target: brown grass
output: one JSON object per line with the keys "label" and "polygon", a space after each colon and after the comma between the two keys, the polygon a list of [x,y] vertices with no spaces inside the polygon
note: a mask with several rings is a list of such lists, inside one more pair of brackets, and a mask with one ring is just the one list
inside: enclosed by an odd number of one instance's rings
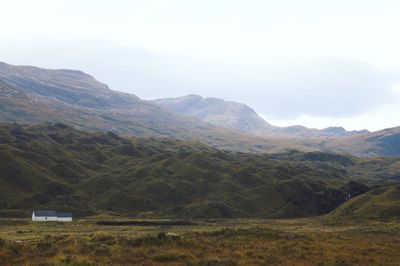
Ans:
{"label": "brown grass", "polygon": [[[293,220],[230,220],[211,223],[200,222],[201,226],[143,227],[102,227],[97,225],[93,219],[66,224],[56,224],[46,223],[36,224],[25,222],[16,225],[0,223],[0,265],[166,265],[399,265],[400,257],[400,225],[396,223],[372,223],[355,226],[335,226],[325,225],[318,219],[297,219]],[[169,231],[175,234],[164,234]]]}

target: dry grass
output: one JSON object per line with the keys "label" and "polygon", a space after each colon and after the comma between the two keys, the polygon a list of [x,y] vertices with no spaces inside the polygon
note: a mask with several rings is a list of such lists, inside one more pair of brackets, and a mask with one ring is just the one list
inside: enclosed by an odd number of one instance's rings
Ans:
{"label": "dry grass", "polygon": [[[199,226],[150,227],[102,226],[96,225],[95,220],[78,221],[70,224],[42,223],[35,224],[27,221],[14,220],[8,222],[0,221],[0,265],[168,265],[399,265],[400,257],[400,225],[396,223],[372,223],[355,226],[333,226],[321,224],[320,219],[297,219],[293,220],[228,220],[211,223],[201,222]],[[161,232],[175,233],[169,235]]]}

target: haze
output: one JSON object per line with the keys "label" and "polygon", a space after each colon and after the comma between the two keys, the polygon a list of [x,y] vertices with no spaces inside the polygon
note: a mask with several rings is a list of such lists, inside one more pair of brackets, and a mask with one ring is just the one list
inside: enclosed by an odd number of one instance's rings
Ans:
{"label": "haze", "polygon": [[349,130],[366,128],[372,130],[399,126],[400,98],[400,37],[397,33],[400,22],[400,3],[396,1],[358,1],[354,0],[338,1],[309,0],[299,1],[169,1],[53,1],[14,1],[2,1],[0,45],[0,61],[15,64],[35,65],[40,67],[80,69],[94,76],[114,89],[133,93],[145,99],[175,97],[191,94],[218,97],[245,103],[252,107],[270,122],[276,125],[300,124],[311,127],[343,126]]}

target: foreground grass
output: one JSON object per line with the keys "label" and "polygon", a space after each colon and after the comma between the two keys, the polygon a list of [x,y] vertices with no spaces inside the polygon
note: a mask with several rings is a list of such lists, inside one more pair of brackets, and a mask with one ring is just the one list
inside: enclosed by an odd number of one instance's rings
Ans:
{"label": "foreground grass", "polygon": [[333,226],[324,224],[317,219],[275,220],[230,220],[211,222],[198,222],[198,226],[166,226],[158,227],[100,226],[96,224],[96,220],[84,220],[68,224],[48,223],[33,223],[22,220],[0,220],[0,265],[100,265],[104,264],[123,265],[266,265],[400,265],[400,223],[371,223],[359,225]]}

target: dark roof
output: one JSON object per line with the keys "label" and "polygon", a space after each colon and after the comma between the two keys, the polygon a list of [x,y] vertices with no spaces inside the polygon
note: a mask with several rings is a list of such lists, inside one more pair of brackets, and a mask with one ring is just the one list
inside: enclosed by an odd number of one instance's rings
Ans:
{"label": "dark roof", "polygon": [[37,211],[34,211],[35,216],[57,216],[57,211],[41,210]]}
{"label": "dark roof", "polygon": [[60,217],[67,218],[72,217],[72,214],[69,212],[57,212],[57,216]]}
{"label": "dark roof", "polygon": [[36,216],[43,217],[47,216],[48,217],[72,217],[72,214],[68,212],[61,212],[45,210],[40,210],[36,211],[33,211],[35,215]]}

